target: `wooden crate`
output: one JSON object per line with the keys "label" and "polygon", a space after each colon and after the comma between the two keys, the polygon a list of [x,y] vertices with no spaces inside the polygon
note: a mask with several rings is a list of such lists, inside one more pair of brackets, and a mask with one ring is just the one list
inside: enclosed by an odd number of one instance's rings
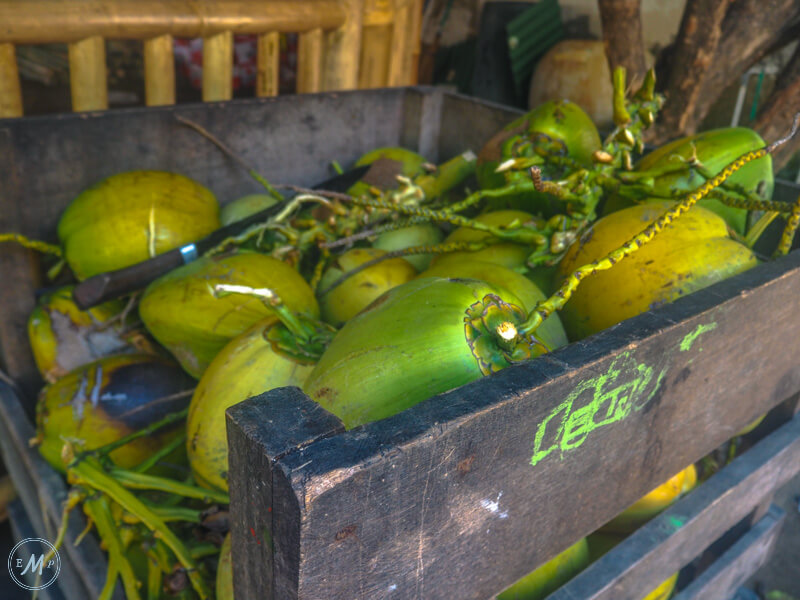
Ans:
{"label": "wooden crate", "polygon": [[[277,390],[235,406],[228,415],[236,593],[238,598],[488,598],[594,529],[676,472],[708,453],[753,419],[799,392],[800,307],[792,301],[800,290],[800,253],[795,253],[620,324],[589,339],[434,398],[392,418],[344,433],[340,422],[294,389]],[[0,188],[0,229],[52,240],[60,212],[80,190],[110,174],[141,167],[179,171],[210,187],[224,202],[258,189],[238,167],[174,119],[180,114],[219,134],[251,164],[273,181],[306,184],[326,177],[328,160],[346,164],[373,147],[400,144],[439,162],[471,147],[474,151],[517,112],[502,107],[426,88],[402,88],[189,106],[129,110],[0,121],[0,153],[7,165]],[[800,468],[798,422],[792,421],[735,463],[706,484],[609,554],[603,571],[598,567],[564,598],[635,598],[698,555],[728,528],[744,520],[752,525],[706,577],[746,564],[748,573],[765,557],[781,517],[766,509],[772,491]],[[35,529],[48,533],[57,519],[64,483],[24,444],[32,431],[29,420],[39,382],[27,342],[25,323],[42,280],[37,256],[8,244],[0,249],[0,357],[6,370],[21,383],[25,400],[2,392],[0,445]],[[68,552],[88,598],[105,570],[92,542]],[[676,515],[684,521],[680,528],[665,519]],[[70,536],[81,528],[76,518]]]}

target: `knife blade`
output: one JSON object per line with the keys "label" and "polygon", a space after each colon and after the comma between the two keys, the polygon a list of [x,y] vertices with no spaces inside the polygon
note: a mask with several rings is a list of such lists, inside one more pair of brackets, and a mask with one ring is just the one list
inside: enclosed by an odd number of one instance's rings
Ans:
{"label": "knife blade", "polygon": [[[276,215],[287,205],[284,201],[213,232],[200,240],[178,247],[136,264],[121,269],[92,276],[76,285],[73,291],[73,300],[81,310],[86,310],[106,301],[122,296],[142,288],[159,277],[174,269],[197,259],[205,252],[217,246],[225,240],[242,232],[255,224],[263,222]],[[344,192],[368,173],[370,166],[366,165],[355,168],[314,185],[311,189],[338,192]]]}

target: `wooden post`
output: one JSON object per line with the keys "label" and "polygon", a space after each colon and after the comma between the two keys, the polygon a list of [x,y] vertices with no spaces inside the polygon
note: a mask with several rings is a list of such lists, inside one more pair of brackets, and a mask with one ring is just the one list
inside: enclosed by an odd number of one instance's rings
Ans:
{"label": "wooden post", "polygon": [[203,67],[202,94],[204,102],[229,100],[232,98],[233,38],[232,31],[228,31],[203,38]]}
{"label": "wooden post", "polygon": [[0,43],[0,118],[19,117],[23,115],[22,97],[19,77],[15,54],[15,48],[13,44],[7,43]]}
{"label": "wooden post", "polygon": [[266,97],[277,96],[279,92],[280,32],[269,32],[258,36],[257,40],[257,68],[256,95],[260,97]]}
{"label": "wooden post", "polygon": [[412,7],[415,3],[410,0],[394,0],[394,7],[395,12],[391,40],[391,47],[389,55],[389,68],[387,86],[398,86],[406,84],[408,77],[409,60],[411,51],[409,31],[413,25],[413,19],[411,15]]}
{"label": "wooden post", "polygon": [[146,106],[171,105],[175,103],[175,71],[172,35],[167,34],[144,41],[145,97],[146,95]]}
{"label": "wooden post", "polygon": [[69,60],[72,107],[75,112],[98,110],[104,110],[108,108],[105,44],[104,39],[99,36],[94,36],[69,44]]}
{"label": "wooden post", "polygon": [[312,93],[321,91],[322,87],[323,45],[323,29],[318,28],[299,34],[298,48],[297,93]]}
{"label": "wooden post", "polygon": [[365,0],[341,0],[346,12],[346,20],[344,25],[340,28],[327,34],[326,39],[325,65],[323,71],[324,78],[322,87],[324,91],[354,89],[358,86],[358,69],[362,39],[363,6]]}
{"label": "wooden post", "polygon": [[411,17],[411,25],[408,32],[410,40],[408,44],[408,63],[406,72],[407,78],[404,85],[416,85],[418,81],[418,74],[421,51],[421,37],[423,10],[423,0],[413,0],[413,5]]}
{"label": "wooden post", "polygon": [[386,86],[389,80],[389,68],[392,50],[393,32],[392,25],[368,25],[363,27],[360,65],[358,71],[358,89],[365,89]]}

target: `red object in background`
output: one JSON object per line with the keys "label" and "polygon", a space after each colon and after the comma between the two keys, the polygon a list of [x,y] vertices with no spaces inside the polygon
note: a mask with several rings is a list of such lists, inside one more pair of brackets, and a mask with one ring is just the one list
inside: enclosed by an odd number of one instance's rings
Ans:
{"label": "red object in background", "polygon": [[[234,35],[233,91],[239,91],[254,88],[257,68],[257,48],[255,35]],[[174,44],[174,52],[177,66],[179,71],[191,84],[196,89],[202,89],[203,38],[194,39],[175,39]],[[297,34],[281,34],[281,47],[279,77],[279,85],[281,93],[295,92],[297,53]]]}

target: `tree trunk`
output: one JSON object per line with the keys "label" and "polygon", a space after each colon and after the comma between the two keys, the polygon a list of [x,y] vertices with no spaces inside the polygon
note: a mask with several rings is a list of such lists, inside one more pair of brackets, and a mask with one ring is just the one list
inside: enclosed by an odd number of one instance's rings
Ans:
{"label": "tree trunk", "polygon": [[[800,2],[796,0],[730,0],[721,25],[721,35],[711,58],[706,60],[709,67],[700,74],[699,80],[689,78],[681,82],[680,70],[686,68],[678,55],[678,49],[690,46],[689,33],[698,34],[682,24],[670,70],[666,77],[669,84],[665,90],[669,102],[659,117],[660,125],[650,142],[660,143],[677,136],[692,133],[697,129],[721,93],[750,67],[775,47],[777,40],[786,40],[785,34],[794,27],[800,15]],[[709,0],[689,0],[685,12],[698,14],[698,6],[709,4]],[[678,100],[670,106],[676,96],[684,94],[687,89],[691,91],[689,100]],[[714,34],[704,30],[699,32],[700,44],[705,44],[702,36]]]}
{"label": "tree trunk", "polygon": [[598,0],[604,43],[609,65],[612,72],[618,66],[626,67],[629,87],[639,87],[647,70],[642,32],[640,0]]}
{"label": "tree trunk", "polygon": [[701,99],[701,85],[710,71],[715,54],[722,35],[722,24],[731,0],[689,0],[684,10],[676,43],[671,56],[671,64],[666,87],[668,94],[664,108],[661,112],[655,137],[666,139],[678,131],[682,133],[693,133],[697,123],[691,120]]}
{"label": "tree trunk", "polygon": [[[775,88],[762,108],[753,126],[766,141],[770,143],[784,136],[788,131],[796,114],[800,111],[800,45],[798,45],[791,59],[778,76]],[[800,147],[800,139],[795,137],[776,152],[773,156],[774,171],[779,170]]]}

